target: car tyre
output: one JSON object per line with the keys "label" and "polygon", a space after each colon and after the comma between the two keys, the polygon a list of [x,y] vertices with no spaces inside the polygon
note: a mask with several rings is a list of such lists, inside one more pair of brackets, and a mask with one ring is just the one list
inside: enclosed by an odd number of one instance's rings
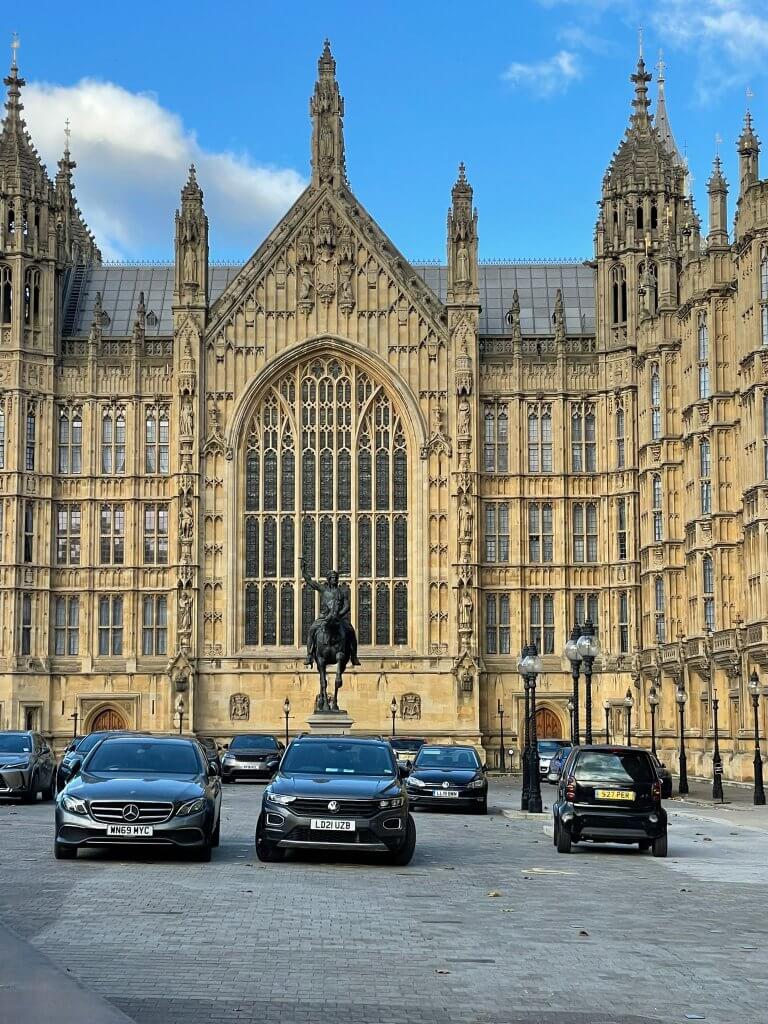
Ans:
{"label": "car tyre", "polygon": [[194,858],[197,862],[204,863],[210,862],[212,858],[212,837],[206,837],[202,846],[194,849]]}
{"label": "car tyre", "polygon": [[559,823],[557,818],[555,816],[553,827],[553,845],[557,847],[558,841]]}
{"label": "car tyre", "polygon": [[211,847],[218,847],[220,844],[221,820],[220,814],[216,826],[212,833],[211,838]]}
{"label": "car tyre", "polygon": [[24,804],[31,804],[37,802],[38,786],[37,778],[35,775],[31,781],[29,790],[21,795],[21,802]]}
{"label": "car tyre", "polygon": [[487,795],[482,802],[476,805],[475,809],[475,813],[479,815],[487,815],[488,812]]}
{"label": "car tyre", "polygon": [[668,845],[667,832],[653,840],[652,851],[654,857],[667,857]]}
{"label": "car tyre", "polygon": [[42,800],[46,802],[53,800],[55,796],[55,788],[56,784],[55,775],[52,775],[49,782],[48,786],[42,790]]}
{"label": "car tyre", "polygon": [[54,857],[56,860],[71,859],[75,859],[77,856],[77,848],[59,843],[58,841],[54,841]]}
{"label": "car tyre", "polygon": [[414,854],[416,842],[416,829],[412,814],[408,813],[406,823],[406,833],[405,838],[401,846],[396,850],[391,853],[389,857],[390,863],[396,866],[405,866],[409,864]]}
{"label": "car tyre", "polygon": [[570,832],[568,829],[561,824],[558,824],[556,845],[558,853],[569,854],[571,851],[572,842]]}
{"label": "car tyre", "polygon": [[652,840],[641,840],[638,845],[641,852],[645,852],[652,848],[653,842]]}
{"label": "car tyre", "polygon": [[266,837],[262,818],[260,815],[257,825],[255,840],[256,854],[259,861],[266,863],[274,863],[284,860],[284,851],[280,849],[277,845]]}

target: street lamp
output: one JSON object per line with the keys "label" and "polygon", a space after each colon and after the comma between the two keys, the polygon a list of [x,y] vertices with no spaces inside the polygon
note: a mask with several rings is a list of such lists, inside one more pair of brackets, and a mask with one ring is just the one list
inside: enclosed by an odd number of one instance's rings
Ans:
{"label": "street lamp", "polygon": [[611,703],[608,699],[604,699],[603,706],[605,718],[605,740],[606,744],[610,744],[610,717]]}
{"label": "street lamp", "polygon": [[76,708],[70,717],[73,721],[73,739],[77,738],[77,730],[79,715],[77,708]]}
{"label": "street lamp", "polygon": [[396,734],[396,730],[395,721],[397,713],[397,702],[395,697],[393,697],[390,706],[390,712],[392,719],[392,736],[394,737]]}
{"label": "street lamp", "polygon": [[651,721],[651,751],[652,755],[656,756],[656,727],[655,725],[657,709],[660,702],[655,686],[651,685],[648,695],[648,702],[650,707]]}
{"label": "street lamp", "polygon": [[684,714],[687,695],[681,683],[678,687],[675,698],[679,708],[680,730],[679,778],[678,792],[682,795],[688,794],[689,790],[687,774],[687,761],[685,747],[685,739],[684,735],[685,725]]}
{"label": "street lamp", "polygon": [[578,745],[580,728],[579,717],[579,684],[581,657],[578,648],[578,642],[583,628],[579,624],[575,624],[572,630],[571,635],[565,646],[564,655],[570,661],[573,684],[573,690],[572,741],[574,745]]}
{"label": "street lamp", "polygon": [[504,736],[503,721],[505,712],[501,699],[497,699],[497,713],[500,720],[500,740],[499,763],[499,768],[503,773],[506,769],[505,764],[505,751]]}
{"label": "street lamp", "polygon": [[714,737],[713,768],[713,785],[712,794],[714,800],[724,801],[724,797],[722,783],[722,775],[723,771],[719,745],[718,713],[719,703],[716,690],[714,690],[712,702]]}
{"label": "street lamp", "polygon": [[628,687],[624,701],[624,705],[626,710],[626,724],[627,746],[631,746],[631,717],[634,701],[630,690]]}
{"label": "street lamp", "polygon": [[517,664],[517,669],[523,680],[524,698],[523,743],[523,750],[521,759],[522,775],[521,810],[528,810],[530,795],[530,697],[528,681],[526,677],[523,665],[528,653],[528,647],[524,646]]}
{"label": "street lamp", "polygon": [[595,635],[594,624],[587,618],[582,628],[580,637],[577,643],[577,649],[582,661],[585,678],[585,695],[586,743],[590,745],[593,741],[592,734],[592,673],[594,660],[600,653],[600,645]]}
{"label": "street lamp", "polygon": [[766,801],[763,779],[763,768],[759,740],[759,730],[758,713],[760,693],[760,683],[757,671],[753,669],[749,681],[748,688],[751,696],[753,709],[755,750],[754,757],[754,785],[753,804],[758,805],[764,805]]}
{"label": "street lamp", "polygon": [[575,746],[574,739],[574,716],[575,706],[572,698],[569,698],[566,706],[569,713],[570,726],[571,744]]}
{"label": "street lamp", "polygon": [[289,718],[291,705],[288,697],[286,696],[283,707],[283,712],[285,720],[285,743],[286,749],[289,744]]}
{"label": "street lamp", "polygon": [[542,671],[542,661],[538,654],[536,646],[533,642],[525,648],[520,662],[519,669],[524,678],[526,687],[530,693],[529,760],[529,790],[528,811],[532,813],[542,813],[542,798],[540,784],[540,770],[537,741],[536,718],[536,683],[537,677]]}
{"label": "street lamp", "polygon": [[179,726],[178,731],[180,736],[182,734],[184,714],[185,707],[183,699],[180,696],[176,705],[176,714],[179,720]]}

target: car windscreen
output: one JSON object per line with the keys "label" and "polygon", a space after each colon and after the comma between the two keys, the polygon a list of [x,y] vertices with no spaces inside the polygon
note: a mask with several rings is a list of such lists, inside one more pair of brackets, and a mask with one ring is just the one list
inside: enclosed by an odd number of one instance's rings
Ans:
{"label": "car windscreen", "polygon": [[105,773],[134,772],[141,774],[164,774],[183,775],[198,774],[201,770],[201,765],[192,743],[146,739],[123,741],[114,741],[106,740],[97,747],[84,766],[88,772],[101,772]]}
{"label": "car windscreen", "polygon": [[646,753],[628,751],[622,752],[584,751],[578,758],[575,767],[575,777],[578,782],[615,782],[624,784],[649,783],[657,778],[649,757]]}
{"label": "car windscreen", "polygon": [[29,753],[32,749],[32,742],[29,734],[19,733],[5,733],[0,735],[0,753]]}
{"label": "car windscreen", "polygon": [[433,768],[451,770],[469,770],[479,768],[480,763],[476,753],[473,749],[465,748],[442,748],[422,746],[414,764],[414,770]]}
{"label": "car windscreen", "polygon": [[277,742],[273,736],[269,735],[243,735],[234,737],[229,746],[229,750],[244,749],[277,749]]}
{"label": "car windscreen", "polygon": [[82,738],[76,748],[78,754],[83,755],[91,751],[98,742],[105,738],[103,733],[92,733]]}
{"label": "car windscreen", "polygon": [[383,745],[351,742],[336,743],[335,742],[294,742],[289,748],[282,761],[280,771],[285,774],[314,774],[363,775],[379,777],[391,777],[395,775],[395,768],[391,751]]}

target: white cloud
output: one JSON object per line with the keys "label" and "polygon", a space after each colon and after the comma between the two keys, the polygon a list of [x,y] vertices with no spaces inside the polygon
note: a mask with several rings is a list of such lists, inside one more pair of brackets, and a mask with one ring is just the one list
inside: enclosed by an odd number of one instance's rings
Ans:
{"label": "white cloud", "polygon": [[565,91],[571,83],[582,76],[581,64],[575,53],[567,50],[562,50],[547,59],[532,63],[512,62],[503,73],[501,77],[515,86],[527,88],[536,95],[544,97]]}
{"label": "white cloud", "polygon": [[172,256],[175,208],[191,162],[195,162],[211,227],[211,253],[249,255],[305,186],[305,179],[295,170],[256,163],[249,155],[205,150],[177,114],[162,107],[154,95],[132,93],[114,83],[85,79],[70,87],[34,82],[24,90],[25,117],[33,141],[52,173],[63,148],[63,126],[68,117],[72,125],[72,155],[79,165],[74,173],[78,203],[106,258]]}

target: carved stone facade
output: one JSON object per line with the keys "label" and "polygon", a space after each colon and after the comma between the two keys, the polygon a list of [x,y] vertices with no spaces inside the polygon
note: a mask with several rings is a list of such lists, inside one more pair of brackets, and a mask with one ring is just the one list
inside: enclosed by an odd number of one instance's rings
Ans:
{"label": "carved stone facade", "polygon": [[183,728],[224,738],[242,726],[277,732],[286,695],[299,730],[313,706],[315,678],[303,668],[302,647],[316,608],[298,567],[302,555],[315,576],[337,567],[349,591],[363,666],[345,677],[345,702],[361,732],[385,731],[392,700],[425,737],[464,739],[498,752],[498,700],[504,701],[509,744],[520,747],[522,693],[514,655],[532,638],[543,656],[542,705],[566,734],[570,676],[561,652],[574,619],[594,618],[603,650],[595,680],[596,731],[608,698],[616,732],[627,686],[635,688],[637,732],[648,735],[647,688],[661,690],[658,730],[662,746],[675,747],[675,685],[688,688],[689,758],[704,771],[711,746],[710,698],[721,695],[721,742],[728,776],[750,770],[748,672],[768,662],[768,358],[768,186],[757,177],[757,145],[749,119],[739,142],[742,172],[734,241],[727,237],[726,185],[717,164],[710,182],[710,233],[704,242],[669,126],[660,82],[655,127],[649,115],[645,66],[637,65],[631,124],[604,177],[593,264],[479,264],[478,216],[463,164],[451,193],[445,266],[412,266],[357,202],[346,178],[342,99],[329,46],[325,45],[312,98],[311,183],[242,267],[211,263],[203,194],[192,167],[176,215],[175,261],[167,267],[104,267],[74,201],[69,151],[51,183],[22,126],[19,70],[11,68],[0,160],[0,727],[33,724],[63,744],[75,710],[86,727],[104,710],[141,729],[169,731],[183,701]]}

